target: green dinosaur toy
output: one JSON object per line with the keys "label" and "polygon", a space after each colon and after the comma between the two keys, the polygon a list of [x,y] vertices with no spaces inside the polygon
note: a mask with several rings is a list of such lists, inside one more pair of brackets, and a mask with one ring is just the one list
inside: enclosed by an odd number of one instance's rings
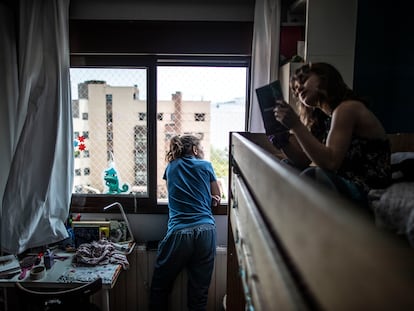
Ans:
{"label": "green dinosaur toy", "polygon": [[128,191],[129,187],[127,184],[122,184],[122,190],[119,186],[119,181],[117,172],[113,166],[112,166],[106,170],[105,171],[104,179],[105,183],[105,184],[108,188],[107,194],[117,194]]}

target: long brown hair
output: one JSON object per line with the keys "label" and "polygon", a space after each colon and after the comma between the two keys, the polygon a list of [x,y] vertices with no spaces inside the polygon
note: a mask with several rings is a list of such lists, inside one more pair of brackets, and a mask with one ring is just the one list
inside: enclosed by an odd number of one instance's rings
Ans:
{"label": "long brown hair", "polygon": [[[295,87],[295,83],[304,84],[311,74],[316,75],[319,79],[320,101],[326,101],[333,111],[340,103],[346,100],[358,100],[366,104],[367,104],[365,100],[359,97],[347,86],[338,70],[333,66],[327,63],[320,62],[314,63],[306,64],[297,69],[290,82],[290,87],[296,98],[298,98]],[[318,137],[326,132],[326,122],[329,118],[320,109],[316,109],[303,105],[299,100],[297,104],[300,118],[307,128]]]}
{"label": "long brown hair", "polygon": [[200,145],[200,139],[195,136],[191,135],[185,135],[181,136],[177,135],[177,136],[172,137],[170,141],[170,146],[169,150],[166,155],[166,159],[169,163],[170,162],[178,158],[193,154],[193,146],[196,146],[198,149]]}

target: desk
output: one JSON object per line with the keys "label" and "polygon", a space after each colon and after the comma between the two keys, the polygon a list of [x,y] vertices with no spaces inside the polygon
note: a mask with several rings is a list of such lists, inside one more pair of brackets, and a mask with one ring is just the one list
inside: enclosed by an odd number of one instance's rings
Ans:
{"label": "desk", "polygon": [[0,287],[14,287],[14,283],[21,282],[28,287],[59,288],[70,288],[75,287],[92,280],[98,277],[102,277],[102,307],[103,311],[110,311],[109,298],[109,290],[113,288],[115,285],[119,275],[122,270],[122,266],[117,264],[111,264],[99,266],[87,267],[76,267],[72,265],[73,253],[58,253],[57,251],[56,255],[61,256],[68,256],[68,258],[64,260],[55,260],[54,264],[51,269],[47,270],[45,276],[39,280],[32,280],[30,277],[30,271],[27,272],[25,280],[18,280],[19,274],[10,279],[0,279]]}

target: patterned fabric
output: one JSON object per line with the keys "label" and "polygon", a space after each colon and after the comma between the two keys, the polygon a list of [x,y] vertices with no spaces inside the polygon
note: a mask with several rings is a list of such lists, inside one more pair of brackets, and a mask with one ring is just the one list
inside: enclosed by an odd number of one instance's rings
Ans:
{"label": "patterned fabric", "polygon": [[391,182],[391,165],[390,160],[391,152],[389,140],[370,140],[363,138],[353,137],[352,141],[341,167],[338,171],[338,174],[352,181],[356,184],[366,193],[368,193],[370,189],[380,189],[388,187]]}
{"label": "patterned fabric", "polygon": [[114,281],[118,275],[121,269],[119,265],[115,264],[108,264],[106,265],[90,265],[78,266],[80,265],[72,266],[66,266],[64,272],[58,277],[57,281],[61,283],[68,283],[91,282],[98,278],[102,278],[102,284],[112,286]]}
{"label": "patterned fabric", "polygon": [[88,243],[81,244],[78,248],[74,257],[74,263],[81,265],[97,265],[118,264],[122,265],[123,269],[128,269],[129,263],[125,255],[117,252],[114,243],[110,242],[105,239],[101,239],[101,240]]}
{"label": "patterned fabric", "polygon": [[[367,195],[371,189],[382,189],[388,187],[391,183],[391,146],[388,139],[383,140],[377,139],[367,139],[353,135],[351,142],[342,164],[337,173],[340,176],[354,183]],[[330,128],[331,118],[325,121],[326,133],[322,140],[325,144]]]}

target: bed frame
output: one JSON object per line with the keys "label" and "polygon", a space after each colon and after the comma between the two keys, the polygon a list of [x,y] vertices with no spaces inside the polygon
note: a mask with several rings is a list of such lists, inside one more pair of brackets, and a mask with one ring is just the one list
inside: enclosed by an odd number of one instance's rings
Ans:
{"label": "bed frame", "polygon": [[[226,310],[405,310],[414,309],[414,251],[403,237],[377,228],[372,215],[342,198],[301,177],[294,171],[279,162],[275,148],[268,142],[264,134],[239,132],[230,134],[230,164],[227,282]],[[414,135],[397,135],[390,135],[394,151],[414,150]]]}
{"label": "bed frame", "polygon": [[389,134],[389,136],[391,143],[392,148],[392,152],[414,152],[414,133],[396,133],[392,134]]}

